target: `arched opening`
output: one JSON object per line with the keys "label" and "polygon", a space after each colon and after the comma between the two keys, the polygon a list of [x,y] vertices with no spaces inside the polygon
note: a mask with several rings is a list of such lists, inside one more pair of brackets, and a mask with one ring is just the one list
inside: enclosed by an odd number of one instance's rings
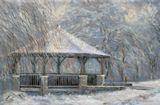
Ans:
{"label": "arched opening", "polygon": [[87,81],[88,85],[97,85],[97,74],[100,74],[100,65],[98,61],[94,58],[89,58],[91,59],[88,59],[85,65],[86,69],[86,74],[88,74],[88,78]]}
{"label": "arched opening", "polygon": [[75,58],[67,58],[62,62],[61,67],[61,73],[65,73],[63,74],[67,73],[74,74],[79,74],[80,72],[80,65],[77,59]]}
{"label": "arched opening", "polygon": [[49,58],[47,63],[46,66],[46,73],[48,74],[57,73],[57,64],[55,60],[54,59],[56,58]]}
{"label": "arched opening", "polygon": [[100,65],[98,61],[94,58],[89,58],[91,59],[88,59],[85,65],[86,69],[86,74],[100,74]]}
{"label": "arched opening", "polygon": [[17,68],[18,66],[17,71],[19,73],[23,73],[21,74],[26,73],[33,73],[32,69],[32,65],[30,61],[30,58],[28,57],[23,56],[23,58],[22,56],[19,62],[18,61],[18,65]]}
{"label": "arched opening", "polygon": [[42,71],[43,67],[43,61],[42,57],[37,57],[36,69],[36,73],[42,73],[43,69]]}

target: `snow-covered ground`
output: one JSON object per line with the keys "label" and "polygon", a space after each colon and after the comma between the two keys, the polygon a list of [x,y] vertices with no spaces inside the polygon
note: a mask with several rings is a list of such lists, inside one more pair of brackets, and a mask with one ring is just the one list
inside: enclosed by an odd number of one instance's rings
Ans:
{"label": "snow-covered ground", "polygon": [[5,94],[2,98],[0,105],[160,105],[160,80],[155,80],[157,81],[152,81],[137,83],[133,84],[137,87],[145,87],[143,88],[148,87],[150,88],[145,88],[150,90],[139,90],[132,88],[134,89],[129,88],[124,90],[111,92],[103,92],[88,94],[82,94],[84,95],[78,94],[69,94],[71,95],[63,94],[59,95],[53,94],[49,94],[43,97],[42,96],[28,95],[24,93],[16,92],[10,92]]}

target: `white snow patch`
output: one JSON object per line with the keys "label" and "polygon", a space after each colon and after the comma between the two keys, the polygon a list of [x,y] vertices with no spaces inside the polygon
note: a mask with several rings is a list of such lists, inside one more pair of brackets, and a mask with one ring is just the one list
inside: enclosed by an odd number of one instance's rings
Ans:
{"label": "white snow patch", "polygon": [[[157,81],[152,81],[135,84],[137,86],[150,86],[155,89],[150,90],[141,90],[129,89],[129,88],[124,90],[111,92],[103,92],[88,94],[82,94],[84,95],[78,94],[69,94],[71,95],[63,94],[59,95],[53,94],[49,94],[45,96],[41,97],[43,96],[28,95],[20,92],[15,92],[7,93],[4,98],[3,96],[3,101],[0,102],[0,105],[160,105],[160,82],[159,80]],[[7,96],[11,96],[10,97],[6,99]]]}

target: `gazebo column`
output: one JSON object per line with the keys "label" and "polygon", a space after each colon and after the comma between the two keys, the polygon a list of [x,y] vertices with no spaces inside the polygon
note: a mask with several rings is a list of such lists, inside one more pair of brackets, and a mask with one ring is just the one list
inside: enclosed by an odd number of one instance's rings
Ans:
{"label": "gazebo column", "polygon": [[42,67],[43,65],[42,70],[42,75],[46,75],[46,65],[48,61],[47,57],[45,55],[43,58],[43,62]]}
{"label": "gazebo column", "polygon": [[99,62],[100,66],[100,75],[97,75],[97,85],[104,85],[105,83],[105,58],[101,58],[96,60]]}
{"label": "gazebo column", "polygon": [[48,93],[48,76],[46,75],[42,75],[41,78],[41,83],[40,92],[42,96],[43,96]]}
{"label": "gazebo column", "polygon": [[66,57],[62,57],[58,56],[56,61],[57,65],[57,73],[60,74],[61,72],[60,71],[62,62],[66,59]]}
{"label": "gazebo column", "polygon": [[20,76],[18,72],[17,73],[18,63],[20,60],[20,56],[14,56],[12,59],[13,63],[12,61],[12,76],[13,80],[12,78],[13,88],[14,91],[19,91],[20,89]]}
{"label": "gazebo column", "polygon": [[60,68],[61,66],[60,57],[57,57],[57,73],[60,74]]}
{"label": "gazebo column", "polygon": [[46,75],[46,65],[48,61],[47,57],[43,57],[43,69],[41,77],[41,81],[40,92],[42,96],[48,93],[48,75]]}
{"label": "gazebo column", "polygon": [[107,70],[106,75],[106,79],[110,74],[111,76],[112,71],[111,70],[111,58],[109,57],[107,58],[106,59],[106,65],[105,65]]}
{"label": "gazebo column", "polygon": [[37,61],[36,56],[33,56],[33,59],[31,60],[32,68],[33,73],[36,73],[36,67],[38,59]]}
{"label": "gazebo column", "polygon": [[87,86],[88,82],[87,84],[88,75],[87,77],[86,72],[85,65],[88,58],[84,57],[79,57],[78,59],[80,63],[80,68],[81,66],[80,70],[79,81],[79,85],[80,87],[84,87]]}

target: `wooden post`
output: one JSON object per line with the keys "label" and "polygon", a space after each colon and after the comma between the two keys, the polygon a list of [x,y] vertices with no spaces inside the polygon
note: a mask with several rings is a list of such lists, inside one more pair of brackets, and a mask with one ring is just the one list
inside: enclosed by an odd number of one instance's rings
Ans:
{"label": "wooden post", "polygon": [[46,65],[48,61],[47,57],[43,57],[43,72],[41,78],[40,91],[41,95],[43,96],[48,93],[48,76],[46,74]]}
{"label": "wooden post", "polygon": [[31,60],[32,68],[33,73],[36,73],[36,67],[37,61],[35,56],[33,56],[33,60]]}
{"label": "wooden post", "polygon": [[105,71],[105,59],[103,58],[101,58],[100,66],[101,68],[101,74],[104,75]]}
{"label": "wooden post", "polygon": [[80,70],[79,81],[79,87],[84,87],[88,85],[87,80],[88,80],[88,76],[86,74],[85,63],[86,65],[87,59],[86,57],[79,57],[78,59],[80,63],[80,68],[81,66]]}
{"label": "wooden post", "polygon": [[105,65],[107,70],[108,71],[104,74],[106,74],[106,79],[107,77],[107,76],[111,75],[111,71],[112,73],[111,68],[111,60],[109,56],[106,60],[107,64]]}
{"label": "wooden post", "polygon": [[60,68],[61,64],[60,57],[57,57],[57,73],[60,74]]}
{"label": "wooden post", "polygon": [[14,91],[19,91],[20,89],[20,77],[17,71],[18,65],[19,59],[20,61],[20,56],[15,57],[14,55],[13,59],[12,70],[12,76],[13,80],[12,78],[13,88]]}
{"label": "wooden post", "polygon": [[86,74],[86,70],[85,65],[88,59],[85,57],[79,57],[78,59],[80,63],[80,68],[81,66],[80,71],[80,75],[85,75]]}
{"label": "wooden post", "polygon": [[104,85],[105,83],[105,58],[101,58],[96,60],[99,62],[100,66],[100,75],[97,75],[97,85]]}
{"label": "wooden post", "polygon": [[42,71],[42,75],[46,75],[46,65],[48,61],[47,57],[43,57],[43,66]]}
{"label": "wooden post", "polygon": [[18,63],[20,59],[20,57],[13,57],[12,60],[12,74],[18,74],[17,70],[18,66]]}
{"label": "wooden post", "polygon": [[80,75],[84,75],[86,72],[85,68],[85,64],[82,60],[81,63]]}
{"label": "wooden post", "polygon": [[105,58],[97,58],[98,63],[99,61],[100,67],[100,74],[103,74],[101,75],[105,74]]}
{"label": "wooden post", "polygon": [[57,62],[57,73],[60,74],[61,73],[60,71],[61,67],[60,69],[62,63],[66,58],[67,57],[62,57],[58,56],[57,59],[56,64]]}

